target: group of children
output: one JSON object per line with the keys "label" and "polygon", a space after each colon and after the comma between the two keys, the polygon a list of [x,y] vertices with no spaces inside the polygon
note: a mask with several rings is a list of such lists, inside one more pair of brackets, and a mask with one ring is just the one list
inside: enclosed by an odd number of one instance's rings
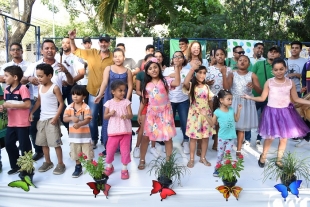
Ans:
{"label": "group of children", "polygon": [[[263,152],[258,162],[259,166],[264,166],[266,155],[273,139],[280,138],[278,165],[281,165],[281,158],[285,148],[287,138],[301,137],[310,131],[290,103],[290,96],[297,103],[310,105],[310,101],[298,98],[294,82],[285,77],[286,65],[283,59],[275,59],[272,66],[275,77],[267,81],[263,89],[260,87],[257,76],[248,70],[250,63],[248,56],[241,56],[237,63],[238,70],[232,71],[224,65],[225,51],[221,49],[216,49],[215,54],[219,66],[213,69],[213,78],[205,66],[197,64],[190,69],[182,84],[183,91],[190,97],[190,103],[186,128],[186,134],[190,139],[190,158],[187,166],[190,168],[194,167],[194,156],[197,140],[201,140],[201,153],[199,162],[207,166],[212,166],[206,159],[209,138],[218,133],[217,163],[221,163],[225,151],[233,148],[235,138],[237,141],[237,156],[241,155],[241,147],[245,131],[259,128],[258,133],[265,139]],[[32,115],[40,105],[41,107],[40,120],[37,125],[38,131],[36,144],[43,147],[45,161],[38,172],[44,172],[54,167],[49,155],[49,147],[55,147],[58,160],[58,164],[53,174],[62,174],[66,168],[62,161],[61,136],[59,117],[63,106],[60,89],[51,80],[54,73],[52,67],[47,64],[41,64],[36,67],[36,73],[40,83],[38,100],[29,114],[30,105],[29,92],[26,86],[19,84],[23,73],[18,66],[12,66],[5,69],[5,81],[10,86],[5,89],[5,103],[0,107],[0,111],[7,110],[9,120],[6,141],[6,149],[8,153],[12,170],[17,171],[16,161],[19,155],[15,142],[18,140],[20,144],[19,148],[23,152],[31,150],[28,128],[32,119]],[[145,155],[149,141],[161,141],[165,142],[166,160],[171,155],[173,148],[172,138],[176,135],[176,131],[172,109],[169,99],[169,91],[181,85],[181,72],[183,65],[179,62],[186,57],[179,51],[173,56],[175,75],[163,77],[162,69],[156,58],[149,58],[144,66],[143,79],[141,86],[141,98],[138,121],[142,126],[143,136],[140,149],[140,162],[138,168],[141,170],[145,168]],[[132,128],[131,121],[133,116],[131,108],[132,77],[122,65],[125,58],[123,51],[116,49],[113,54],[115,64],[105,69],[103,81],[100,92],[96,99],[96,103],[105,95],[104,110],[104,119],[108,121],[107,128],[108,139],[106,145],[106,165],[105,174],[110,176],[114,171],[113,161],[116,150],[120,147],[122,167],[121,174],[121,179],[129,179],[129,173],[126,166],[130,163],[131,139]],[[94,156],[88,124],[92,118],[90,109],[83,101],[87,94],[86,88],[76,85],[71,90],[73,102],[66,109],[64,115],[64,121],[69,123],[70,157],[77,162],[73,177],[79,177],[82,173],[82,167],[77,155],[82,151],[91,160]],[[265,101],[268,95],[268,106],[264,111],[259,125],[254,101]],[[252,89],[261,94],[260,98],[252,96]],[[213,176],[219,176],[216,169]],[[111,76],[119,78],[111,80]],[[284,128],[291,130],[280,130]],[[141,119],[142,114],[145,118]]]}

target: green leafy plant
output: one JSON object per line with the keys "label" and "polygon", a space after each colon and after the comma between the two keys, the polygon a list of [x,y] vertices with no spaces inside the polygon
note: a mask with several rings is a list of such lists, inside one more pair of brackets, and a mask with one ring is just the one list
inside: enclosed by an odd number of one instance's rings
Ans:
{"label": "green leafy plant", "polygon": [[78,156],[79,156],[79,160],[81,163],[84,168],[85,166],[86,172],[87,172],[95,179],[100,179],[102,178],[102,174],[104,174],[105,165],[105,161],[102,153],[99,153],[99,156],[98,161],[92,160],[87,160],[87,156],[83,153],[79,153]]}
{"label": "green leafy plant", "polygon": [[23,156],[20,156],[17,160],[17,164],[20,168],[19,172],[20,170],[22,173],[22,171],[26,172],[30,174],[35,170],[34,165],[35,161],[32,158],[32,151],[28,151],[30,152],[25,152]]}
{"label": "green leafy plant", "polygon": [[310,180],[310,171],[309,173],[310,166],[309,157],[303,158],[299,156],[294,152],[293,153],[289,152],[285,152],[281,160],[281,165],[280,167],[276,165],[278,158],[276,157],[269,159],[269,160],[265,168],[263,173],[264,175],[263,182],[265,182],[268,178],[271,179],[276,179],[280,178],[283,181],[289,181],[293,179],[294,177],[298,179],[304,179],[307,184]]}
{"label": "green leafy plant", "polygon": [[188,169],[186,166],[178,164],[178,160],[181,159],[177,157],[177,153],[174,150],[167,161],[165,157],[159,157],[151,162],[150,165],[152,166],[151,169],[147,172],[150,172],[150,175],[153,171],[155,174],[155,175],[157,178],[163,176],[173,181],[178,180],[179,184],[181,181],[181,177],[185,175],[188,171]]}
{"label": "green leafy plant", "polygon": [[220,177],[224,180],[229,182],[233,182],[237,180],[235,179],[238,177],[240,177],[240,170],[241,172],[244,168],[243,163],[243,155],[239,155],[237,158],[237,160],[233,160],[231,154],[232,153],[228,150],[226,150],[224,155],[222,163],[216,165],[216,169],[217,169],[219,173],[219,177]]}

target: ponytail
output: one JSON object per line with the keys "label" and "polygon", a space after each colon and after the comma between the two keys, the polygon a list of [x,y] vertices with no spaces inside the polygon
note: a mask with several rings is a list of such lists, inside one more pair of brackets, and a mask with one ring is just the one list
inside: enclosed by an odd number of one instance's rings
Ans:
{"label": "ponytail", "polygon": [[220,102],[218,96],[214,96],[213,101],[213,112],[220,107]]}

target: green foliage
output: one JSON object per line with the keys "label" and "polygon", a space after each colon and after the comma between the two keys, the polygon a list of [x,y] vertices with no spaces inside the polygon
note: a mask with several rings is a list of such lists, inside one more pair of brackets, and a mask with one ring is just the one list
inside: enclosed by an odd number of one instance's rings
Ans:
{"label": "green foliage", "polygon": [[32,151],[28,151],[30,152],[25,152],[23,156],[20,156],[17,160],[17,164],[20,168],[19,172],[20,171],[25,171],[30,174],[35,170],[34,165],[35,161],[32,158]]}
{"label": "green foliage", "polygon": [[287,152],[286,152],[282,158],[281,162],[283,166],[280,169],[276,164],[278,158],[277,157],[271,158],[268,162],[268,163],[264,169],[264,175],[263,182],[264,182],[268,179],[277,179],[282,177],[285,180],[290,180],[294,175],[297,176],[297,179],[303,179],[308,183],[310,180],[310,174],[309,170],[310,168],[309,157],[303,158],[302,158],[295,153]]}
{"label": "green foliage", "polygon": [[95,179],[101,179],[104,172],[105,166],[105,160],[102,153],[99,153],[99,156],[98,161],[92,160],[88,160],[87,156],[83,153],[80,153],[79,156],[79,161],[80,161],[82,165],[90,175],[92,177]]}
{"label": "green foliage", "polygon": [[59,10],[57,6],[58,5],[53,4],[53,1],[47,0],[41,0],[41,3],[46,6],[47,6],[49,10],[55,13],[58,13],[59,11]]}
{"label": "green foliage", "polygon": [[159,157],[156,159],[151,161],[150,165],[152,166],[150,170],[149,169],[150,175],[153,171],[157,179],[159,176],[162,176],[166,177],[174,181],[177,180],[178,180],[179,184],[181,181],[181,177],[185,175],[188,171],[188,169],[187,167],[183,165],[179,165],[178,160],[181,158],[177,158],[177,154],[176,151],[173,151],[173,152],[170,156],[169,160],[167,162],[166,157]]}
{"label": "green foliage", "polygon": [[219,177],[220,177],[224,180],[230,182],[232,182],[236,180],[236,177],[240,177],[240,170],[241,172],[244,168],[243,163],[243,156],[241,155],[240,154],[236,161],[232,159],[231,153],[228,149],[224,154],[223,161],[221,164],[217,164],[216,167],[219,173]]}
{"label": "green foliage", "polygon": [[0,3],[0,10],[5,11],[3,12],[9,13],[10,11],[10,1],[8,0],[1,0]]}

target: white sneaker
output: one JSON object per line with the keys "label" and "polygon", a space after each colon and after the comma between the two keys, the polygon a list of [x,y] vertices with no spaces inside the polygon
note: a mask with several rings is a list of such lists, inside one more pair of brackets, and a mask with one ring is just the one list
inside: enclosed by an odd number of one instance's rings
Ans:
{"label": "white sneaker", "polygon": [[303,138],[300,142],[295,145],[295,147],[300,147],[305,145],[309,145],[310,143],[310,142],[308,142],[304,139]]}
{"label": "white sneaker", "polygon": [[184,154],[189,154],[190,152],[189,146],[189,142],[183,142],[183,150]]}
{"label": "white sneaker", "polygon": [[245,140],[242,145],[242,148],[246,147],[250,147],[250,142],[246,140]]}
{"label": "white sneaker", "polygon": [[158,158],[160,155],[155,147],[151,147],[150,152],[155,158]]}
{"label": "white sneaker", "polygon": [[133,157],[136,158],[140,158],[140,148],[139,147],[135,147],[133,153]]}

